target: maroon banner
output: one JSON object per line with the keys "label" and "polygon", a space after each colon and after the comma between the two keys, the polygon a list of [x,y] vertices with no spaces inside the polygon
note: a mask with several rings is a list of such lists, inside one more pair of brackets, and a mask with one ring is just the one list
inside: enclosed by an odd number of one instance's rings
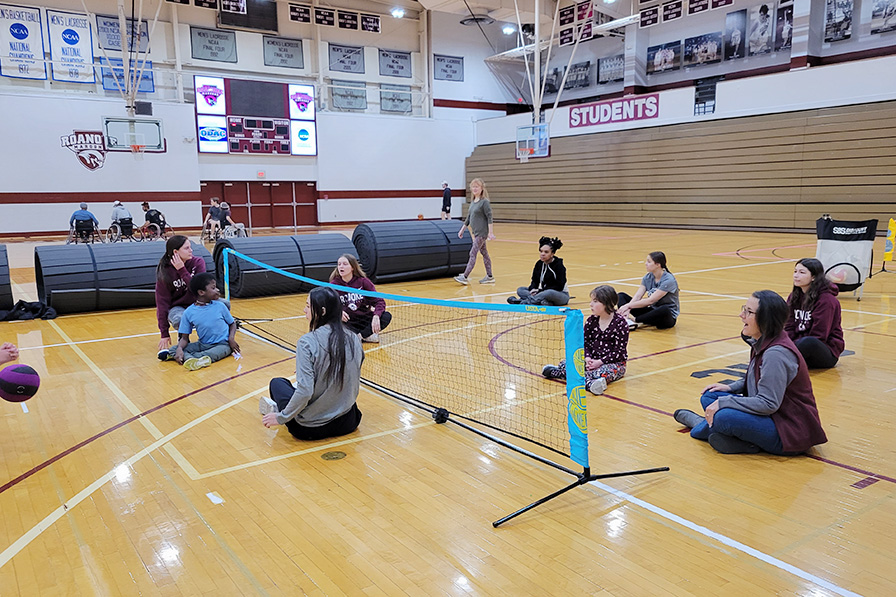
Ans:
{"label": "maroon banner", "polygon": [[569,118],[569,128],[575,128],[658,118],[659,114],[659,93],[611,100],[570,107]]}

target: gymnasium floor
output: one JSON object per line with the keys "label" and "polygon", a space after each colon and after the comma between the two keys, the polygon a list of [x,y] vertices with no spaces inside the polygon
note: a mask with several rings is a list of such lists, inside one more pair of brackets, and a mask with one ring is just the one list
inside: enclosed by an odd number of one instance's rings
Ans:
{"label": "gymnasium floor", "polygon": [[[894,344],[896,275],[880,274],[868,280],[862,300],[841,295],[847,353],[833,370],[812,373],[812,382],[829,442],[800,457],[716,454],[707,444],[692,440],[670,416],[677,407],[697,408],[699,390],[710,382],[731,378],[749,357],[740,336],[740,307],[752,291],[769,287],[787,296],[794,259],[815,254],[814,235],[497,224],[491,248],[497,284],[461,286],[449,279],[380,285],[381,291],[447,299],[501,302],[529,278],[541,234],[560,235],[575,306],[587,311],[588,290],[601,282],[632,293],[644,272],[643,259],[650,250],[664,250],[682,289],[680,323],[671,330],[640,329],[630,336],[628,374],[601,397],[589,397],[590,458],[595,473],[669,465],[670,472],[602,481],[574,490],[495,530],[494,520],[571,482],[560,472],[451,425],[436,426],[429,415],[362,386],[359,404],[365,415],[359,431],[338,440],[297,443],[284,428],[264,429],[256,404],[271,377],[294,374],[293,355],[240,333],[243,356],[191,373],[155,359],[157,336],[154,309],[64,316],[51,321],[0,323],[0,340],[20,345],[20,360],[41,372],[42,389],[24,405],[0,402],[0,594],[5,595],[743,595],[894,595],[896,590],[892,561],[896,548],[896,468]],[[8,243],[16,298],[35,298],[30,243]],[[253,299],[252,309],[282,310],[286,298]],[[880,270],[883,239],[877,239],[874,271]],[[291,299],[295,315],[301,315],[304,296]],[[483,276],[481,260],[471,277]]]}

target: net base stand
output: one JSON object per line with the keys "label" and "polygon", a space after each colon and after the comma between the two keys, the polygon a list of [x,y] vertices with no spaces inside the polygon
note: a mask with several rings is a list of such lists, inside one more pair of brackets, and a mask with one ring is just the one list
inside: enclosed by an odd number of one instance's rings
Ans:
{"label": "net base stand", "polygon": [[508,521],[575,488],[595,480],[618,477],[669,471],[669,467],[658,467],[649,469],[594,475],[590,474],[590,469],[585,469],[581,474],[577,474],[578,479],[573,483],[538,500],[492,523],[495,528]]}
{"label": "net base stand", "polygon": [[876,275],[882,273],[887,273],[892,274],[896,273],[896,271],[887,270],[886,267],[886,261],[882,262],[882,269],[877,272],[873,274]]}

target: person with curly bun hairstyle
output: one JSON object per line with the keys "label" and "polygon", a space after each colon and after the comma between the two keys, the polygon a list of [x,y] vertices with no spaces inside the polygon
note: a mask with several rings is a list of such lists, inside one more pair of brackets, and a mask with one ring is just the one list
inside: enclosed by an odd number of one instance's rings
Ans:
{"label": "person with curly bun hairstyle", "polygon": [[570,297],[568,291],[566,269],[561,258],[555,256],[556,251],[564,245],[560,239],[544,236],[539,239],[540,256],[533,269],[531,281],[529,287],[518,287],[516,296],[508,297],[507,302],[513,304],[530,304],[560,306],[567,305]]}

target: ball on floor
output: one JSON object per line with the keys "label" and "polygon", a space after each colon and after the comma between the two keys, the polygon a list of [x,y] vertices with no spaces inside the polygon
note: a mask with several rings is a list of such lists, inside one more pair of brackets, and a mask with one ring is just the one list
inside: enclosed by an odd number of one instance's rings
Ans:
{"label": "ball on floor", "polygon": [[0,398],[10,402],[23,402],[29,399],[35,395],[39,388],[40,382],[40,378],[37,372],[32,368],[26,365],[20,364],[15,364],[5,367],[0,373]]}

